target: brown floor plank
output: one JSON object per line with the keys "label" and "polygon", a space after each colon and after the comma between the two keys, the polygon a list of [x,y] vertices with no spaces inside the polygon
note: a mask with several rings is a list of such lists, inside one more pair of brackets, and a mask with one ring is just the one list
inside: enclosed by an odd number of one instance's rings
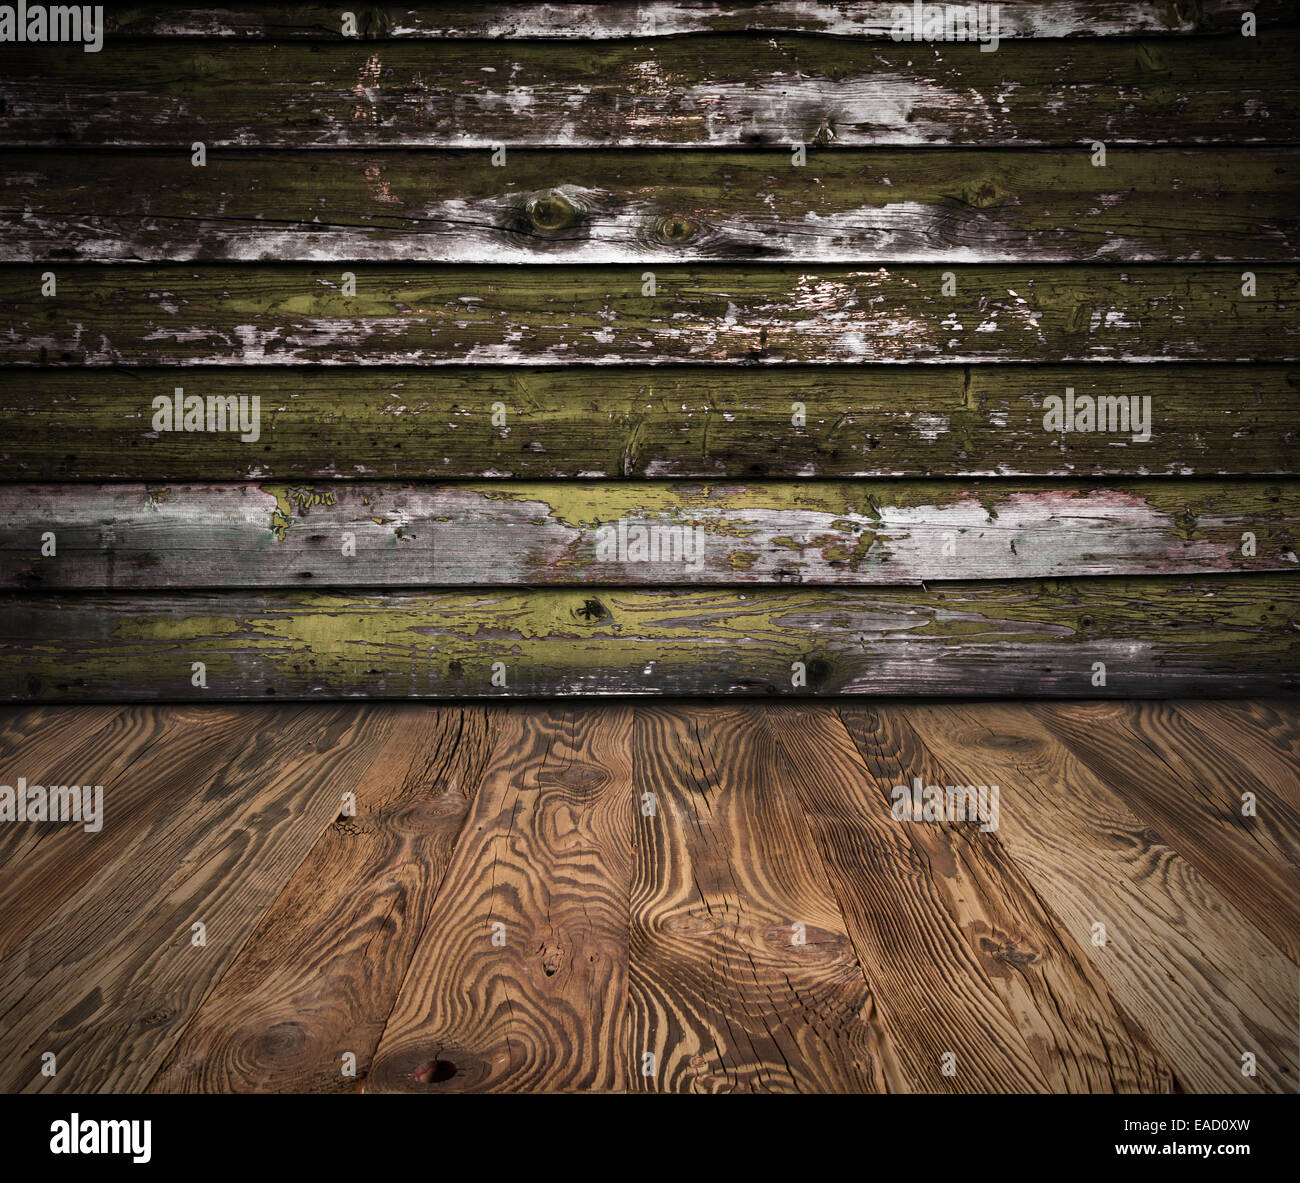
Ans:
{"label": "brown floor plank", "polygon": [[150,1086],[152,1092],[354,1092],[367,1070],[481,778],[494,737],[499,709],[491,706],[440,707],[421,705],[398,706],[392,737],[379,758],[355,783],[356,817],[338,820],[326,830],[185,1031]]}
{"label": "brown floor plank", "polygon": [[898,823],[890,819],[886,794],[864,768],[852,740],[834,710],[812,707],[772,713],[772,721],[828,868],[854,943],[876,997],[881,1022],[900,1063],[906,1089],[925,1092],[1008,1091],[1047,1091],[1047,1082],[986,973],[979,956],[946,908],[932,871]]}
{"label": "brown floor plank", "polygon": [[477,793],[366,1081],[366,1091],[499,1091],[620,1090],[626,1087],[627,910],[632,807],[630,709],[619,706],[520,706],[504,714],[488,770]]}
{"label": "brown floor plank", "polygon": [[[630,1005],[633,1090],[663,1092],[885,1091],[889,1074],[872,998],[798,801],[776,766],[777,750],[757,711],[732,704],[637,708],[635,731],[637,803],[653,795],[653,814],[638,808],[632,891]],[[795,944],[795,923],[803,924],[803,943]]]}
{"label": "brown floor plank", "polygon": [[[1245,700],[1229,702],[1178,700],[1176,710],[1194,724],[1223,756],[1244,768],[1247,774],[1247,787],[1258,793],[1262,808],[1287,809],[1286,818],[1300,815],[1300,699],[1290,700]],[[1289,835],[1292,846],[1300,837],[1300,832],[1292,830]]]}
{"label": "brown floor plank", "polygon": [[[390,707],[344,705],[301,709],[281,728],[272,715],[246,739],[236,758],[197,781],[183,808],[160,808],[149,827],[0,963],[0,1088],[12,1091],[140,1091],[151,1078],[208,991],[231,961],[316,839],[340,810],[340,790],[379,754],[396,718]],[[57,1053],[57,1075],[41,1076],[41,1055],[48,1050]],[[206,925],[206,946],[193,945],[194,923]]]}
{"label": "brown floor plank", "polygon": [[[962,1069],[953,1087],[974,1086],[969,1069],[999,1055],[986,1041],[999,1030],[992,1023],[978,1029],[976,1047],[954,1047],[954,1038],[969,1029],[950,1023],[932,991],[946,990],[951,1007],[964,1007],[975,1018],[993,1010],[987,979],[1033,1057],[1049,1090],[1056,1092],[1168,1092],[1172,1073],[1137,1026],[1114,1001],[1106,984],[1032,888],[993,832],[984,832],[978,823],[893,821],[891,792],[895,785],[947,783],[946,774],[903,716],[845,705],[838,710],[857,750],[851,750],[827,719],[806,716],[788,727],[797,731],[805,799],[831,863],[857,907],[866,940],[888,962],[896,933],[930,920],[929,959],[923,948],[916,957],[935,966],[926,976],[895,970],[903,1015],[938,1014],[938,1036],[929,1043],[955,1048]],[[885,827],[897,829],[915,850],[907,878],[904,862],[870,855]],[[879,894],[860,879],[864,848],[875,865],[898,868]],[[962,991],[954,978],[968,969],[972,956],[981,974]],[[936,958],[960,940],[970,950]],[[819,751],[826,753],[823,775],[814,775]],[[930,1085],[935,1065],[929,1059],[923,1084]],[[892,998],[882,995],[881,1004],[888,1013]],[[978,1009],[972,1006],[971,994],[980,994]]]}
{"label": "brown floor plank", "polygon": [[[1104,783],[1020,703],[888,706],[881,713],[903,712],[941,764],[962,784],[1000,786],[1000,838],[1040,896],[1064,922],[1064,933],[1086,951],[1122,1006],[1144,1027],[1186,1090],[1208,1092],[1292,1092],[1296,1091],[1295,967],[1177,851],[1164,844]],[[1257,1076],[1242,1075],[1244,1053],[1256,1055]],[[1097,923],[1105,925],[1105,946],[1093,946]]]}
{"label": "brown floor plank", "polygon": [[88,882],[166,821],[168,814],[187,809],[195,789],[211,778],[213,770],[235,758],[256,730],[274,731],[303,709],[292,704],[275,707],[148,705],[115,712],[63,752],[52,750],[42,731],[21,751],[24,767],[30,762],[36,770],[61,769],[66,781],[103,783],[103,825],[96,833],[74,823],[32,823],[0,827],[0,956],[5,956],[62,909]]}
{"label": "brown floor plank", "polygon": [[1260,816],[1242,816],[1242,792],[1260,792],[1259,782],[1225,754],[1233,733],[1223,733],[1221,747],[1214,745],[1173,704],[1157,701],[1146,703],[1099,703],[1037,704],[1030,708],[1046,726],[1172,848],[1185,858],[1294,962],[1300,965],[1300,817],[1281,802],[1267,802]]}

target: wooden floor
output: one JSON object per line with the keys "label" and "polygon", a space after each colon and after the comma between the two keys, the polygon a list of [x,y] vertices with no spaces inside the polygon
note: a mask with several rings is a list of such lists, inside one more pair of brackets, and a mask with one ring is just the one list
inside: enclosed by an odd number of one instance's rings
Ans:
{"label": "wooden floor", "polygon": [[[608,703],[39,707],[0,714],[0,780],[104,785],[103,828],[31,821],[0,824],[0,1088],[10,1091],[396,1091],[521,1090],[716,1091],[1296,1091],[1300,921],[1300,702],[892,704]],[[990,785],[984,821],[895,819],[892,788]]]}

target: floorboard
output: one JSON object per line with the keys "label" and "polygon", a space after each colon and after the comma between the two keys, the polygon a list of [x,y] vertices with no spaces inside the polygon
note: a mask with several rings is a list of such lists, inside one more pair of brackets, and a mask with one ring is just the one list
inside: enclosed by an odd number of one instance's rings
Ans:
{"label": "floorboard", "polygon": [[[830,702],[770,702],[376,703],[31,707],[0,710],[3,780],[92,780],[105,786],[103,830],[50,821],[0,823],[0,1090],[67,1092],[1138,1092],[1294,1092],[1300,856],[1300,712],[1292,701]],[[912,821],[894,816],[897,785],[998,784],[997,816]]]}

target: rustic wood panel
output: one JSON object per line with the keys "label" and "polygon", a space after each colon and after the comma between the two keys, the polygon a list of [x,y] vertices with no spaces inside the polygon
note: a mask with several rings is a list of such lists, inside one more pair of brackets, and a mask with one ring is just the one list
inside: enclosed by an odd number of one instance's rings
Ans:
{"label": "rustic wood panel", "polygon": [[[799,792],[875,992],[883,1024],[893,1030],[914,1090],[930,1093],[984,1091],[1157,1092],[1169,1089],[1169,1070],[1114,1004],[1104,983],[1068,938],[995,837],[973,825],[899,822],[891,816],[891,787],[919,775],[928,784],[941,775],[905,720],[862,710],[853,714],[855,743],[834,711],[803,705],[766,709],[760,716],[773,730],[784,754],[783,773]],[[953,1075],[943,1074],[945,1053],[956,1056]]]}
{"label": "rustic wood panel", "polygon": [[638,709],[635,715],[633,761],[636,802],[629,942],[628,1022],[634,1092],[883,1092],[897,1075],[868,987],[799,803],[776,770],[777,749],[756,714],[734,705]]}
{"label": "rustic wood panel", "polygon": [[[205,265],[189,268],[77,268],[68,272],[55,298],[39,296],[40,273],[31,267],[0,270],[0,363],[96,365],[349,365],[461,363],[874,362],[903,363],[1014,361],[1288,361],[1300,356],[1294,302],[1300,289],[1300,271],[1257,267],[1257,296],[1244,298],[1242,267],[972,267],[949,273],[938,267],[881,267],[867,271],[661,267],[654,296],[644,295],[640,269],[565,268],[561,282],[552,267],[378,268],[355,272],[356,295],[343,295],[344,271],[292,266],[253,269]],[[956,275],[956,296],[942,295],[945,274]]]}
{"label": "rustic wood panel", "polygon": [[[933,483],[690,485],[640,482],[615,485],[506,483],[489,486],[304,485],[0,486],[0,588],[64,590],[246,587],[576,585],[781,583],[894,585],[946,579],[990,579],[1297,570],[1300,541],[1300,483],[1145,482],[1116,487]],[[44,539],[53,532],[57,553],[43,557]],[[1246,533],[1254,538],[1253,554],[1243,554]]]}
{"label": "rustic wood panel", "polygon": [[[1281,818],[1300,813],[1300,703],[1285,700],[1269,701],[1260,700],[1247,703],[1180,702],[1178,709],[1220,752],[1228,751],[1250,778],[1265,815],[1276,805]],[[1290,837],[1300,843],[1300,833]],[[1300,867],[1300,855],[1292,863]]]}
{"label": "rustic wood panel", "polygon": [[[0,480],[218,480],[272,478],[280,481],[473,478],[672,477],[711,479],[1002,476],[1174,476],[1296,474],[1300,429],[1300,369],[1265,366],[1103,366],[745,367],[721,383],[711,367],[502,368],[229,369],[98,371],[10,369],[0,387]],[[1109,433],[1044,431],[1045,400],[1069,388],[1081,397],[1149,398],[1152,438],[1143,444]],[[179,382],[188,395],[258,399],[260,438],[246,445],[236,433],[152,432],[153,399],[172,396]],[[504,425],[492,425],[496,402],[507,412]],[[792,423],[799,403],[806,423]]]}
{"label": "rustic wood panel", "polygon": [[818,156],[809,167],[791,168],[789,153],[576,151],[520,153],[502,170],[483,153],[214,152],[202,170],[178,152],[9,154],[0,183],[0,251],[8,262],[191,260],[650,263],[697,259],[803,260],[829,263],[1294,260],[1300,247],[1300,155],[1291,149],[1140,150],[1114,151],[1103,170],[1078,150],[845,151]]}
{"label": "rustic wood panel", "polygon": [[[381,752],[395,716],[391,707],[360,714],[335,708],[304,710],[282,730],[272,726],[250,737],[234,762],[207,768],[207,777],[191,783],[185,806],[162,811],[141,835],[0,964],[0,1014],[22,1007],[23,1022],[0,1029],[0,1087],[13,1092],[139,1091],[147,1084],[212,986],[232,960],[319,835],[340,810],[341,788]],[[55,1051],[59,1068],[55,1076],[41,1075],[41,1053]],[[192,925],[204,923],[206,944],[194,946]]]}
{"label": "rustic wood panel", "polygon": [[992,54],[973,42],[920,44],[845,40],[801,35],[701,36],[606,42],[446,41],[310,45],[253,41],[196,43],[187,53],[161,52],[155,43],[123,43],[100,55],[89,72],[83,47],[11,45],[0,51],[0,101],[6,114],[0,142],[12,146],[90,145],[169,146],[188,155],[194,140],[215,147],[424,146],[428,147],[738,145],[1075,145],[1086,154],[1089,144],[1295,143],[1300,125],[1299,80],[1293,67],[1300,34],[1279,30],[1260,37],[1006,41]]}
{"label": "rustic wood panel", "polygon": [[[82,825],[59,823],[9,823],[0,828],[0,863],[5,871],[0,883],[0,956],[6,956],[76,901],[89,884],[131,850],[139,850],[156,829],[160,813],[190,810],[197,789],[210,783],[215,769],[229,763],[250,746],[258,729],[291,728],[303,708],[284,706],[259,714],[256,708],[241,704],[221,707],[158,707],[125,711],[98,727],[90,736],[52,748],[44,736],[22,748],[5,767],[27,775],[29,784],[94,784],[103,786],[103,825],[97,832],[87,832]],[[14,773],[8,772],[3,783],[14,784]]]}
{"label": "rustic wood panel", "polygon": [[[204,698],[434,697],[602,694],[932,694],[1094,696],[1206,696],[1300,689],[1299,580],[1291,575],[1243,575],[1215,579],[1152,578],[945,584],[942,589],[552,590],[365,595],[300,592],[46,595],[9,598],[0,625],[0,698],[83,701]],[[207,688],[193,686],[193,662],[206,663]],[[1093,685],[1097,661],[1106,664],[1106,687]],[[794,686],[796,661],[805,664],[806,687]]]}
{"label": "rustic wood panel", "polygon": [[[1065,932],[1085,951],[1122,1005],[1146,1028],[1185,1089],[1209,1092],[1296,1092],[1296,967],[1175,849],[1165,843],[1035,719],[1006,704],[907,707],[907,716],[925,744],[960,784],[998,784],[1000,792],[999,838],[1032,879],[1041,898],[1063,919]],[[1259,1072],[1253,1077],[1242,1073],[1243,1052],[1255,1053]],[[1104,924],[1104,946],[1093,945],[1096,923]],[[852,727],[852,709],[841,711]]]}
{"label": "rustic wood panel", "polygon": [[[1288,957],[1300,964],[1300,817],[1277,800],[1265,801],[1262,818],[1242,816],[1242,792],[1249,790],[1261,795],[1256,779],[1206,743],[1193,726],[1169,704],[1157,703],[1038,704],[1034,711],[1051,732],[1123,799],[1127,806],[1147,823],[1164,844],[1172,846]],[[1224,734],[1221,746],[1231,749],[1234,738]]]}
{"label": "rustic wood panel", "polygon": [[383,1092],[624,1090],[633,1069],[627,1058],[628,915],[632,825],[631,709],[621,706],[576,711],[556,706],[510,712],[503,720],[491,762],[472,804],[433,909],[379,1044],[365,1090]]}
{"label": "rustic wood panel", "polygon": [[[495,740],[498,707],[435,708],[422,704],[397,709],[393,730],[381,758],[346,785],[356,798],[355,817],[340,816],[310,851],[262,923],[202,1005],[149,1085],[150,1092],[351,1092],[360,1086],[410,963]],[[355,1056],[354,1073],[344,1073],[343,1055]]]}
{"label": "rustic wood panel", "polygon": [[[520,38],[540,39],[652,37],[704,32],[806,32],[829,36],[889,38],[894,25],[895,3],[871,0],[859,3],[806,3],[790,0],[767,3],[716,3],[709,0],[676,0],[671,4],[582,3],[516,3],[370,6],[357,12],[357,34],[365,39]],[[1242,11],[1255,12],[1261,28],[1294,20],[1294,10],[1283,0],[1206,0],[1190,6],[1143,0],[999,0],[999,28],[1003,37],[1094,37],[1238,31]],[[109,36],[292,38],[327,39],[343,37],[340,8],[314,4],[196,9],[179,5],[139,4],[108,13]]]}

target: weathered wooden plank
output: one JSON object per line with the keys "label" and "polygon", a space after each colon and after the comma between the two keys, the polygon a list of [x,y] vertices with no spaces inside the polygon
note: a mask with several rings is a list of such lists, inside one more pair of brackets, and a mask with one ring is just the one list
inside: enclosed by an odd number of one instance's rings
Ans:
{"label": "weathered wooden plank", "polygon": [[354,817],[340,817],[317,842],[256,931],[202,1005],[149,1085],[149,1092],[352,1092],[364,1079],[460,833],[494,741],[499,707],[440,708],[413,704],[397,710],[394,729],[379,760],[346,785],[356,798]]}
{"label": "weathered wooden plank", "polygon": [[[467,38],[596,39],[667,36],[706,32],[803,32],[832,36],[889,39],[895,27],[895,3],[873,0],[857,3],[804,3],[797,0],[778,0],[772,3],[720,3],[709,0],[674,0],[670,3],[519,3],[376,6],[356,11],[356,35],[366,40]],[[1002,0],[996,4],[1000,37],[1095,37],[1239,31],[1243,11],[1254,12],[1261,28],[1285,22],[1295,14],[1283,0],[1207,0],[1190,6],[1143,0]],[[340,39],[344,37],[340,8],[314,4],[278,5],[272,8],[195,8],[143,3],[108,13],[109,37],[207,37]]]}
{"label": "weathered wooden plank", "polygon": [[802,169],[791,168],[788,153],[574,151],[521,153],[499,170],[484,153],[213,152],[202,170],[181,153],[29,153],[0,175],[0,251],[8,262],[197,260],[643,263],[736,258],[852,263],[1249,260],[1292,261],[1300,250],[1300,154],[1292,149],[1139,150],[1113,151],[1104,170],[1094,167],[1087,152],[1042,150],[850,151],[824,154]]}
{"label": "weathered wooden plank", "polygon": [[[855,710],[852,739],[836,713],[822,706],[794,705],[761,711],[780,744],[784,777],[795,786],[813,828],[875,995],[881,1024],[891,1032],[913,1089],[924,1093],[1046,1090],[1068,1093],[1168,1091],[1169,1070],[1119,1011],[1104,984],[1077,949],[1058,935],[1060,922],[1042,903],[992,832],[984,832],[979,821],[915,825],[892,816],[892,787],[920,775],[928,785],[939,775],[905,719]],[[954,1056],[951,1076],[944,1072],[946,1054]]]}
{"label": "weathered wooden plank", "polygon": [[635,712],[633,776],[636,798],[629,932],[628,1026],[630,1052],[640,1071],[630,1074],[630,1088],[642,1092],[854,1093],[886,1091],[898,1072],[884,1040],[878,1011],[797,797],[780,769],[778,751],[758,714],[732,704],[641,709]]}
{"label": "weathered wooden plank", "polygon": [[[1263,791],[1257,779],[1214,748],[1171,703],[1110,703],[1036,704],[1034,711],[1051,732],[1119,796],[1163,841],[1174,848],[1290,959],[1300,965],[1300,816]],[[1243,793],[1247,791],[1264,798],[1264,808],[1251,815],[1243,814]],[[1231,749],[1231,735],[1223,736],[1223,748]]]}
{"label": "weathered wooden plank", "polygon": [[[66,273],[55,297],[40,297],[41,273],[27,266],[0,270],[0,363],[69,365],[542,364],[871,362],[902,363],[1017,361],[1286,361],[1300,356],[1300,331],[1294,312],[1300,273],[1290,268],[1256,267],[1256,296],[1244,297],[1242,267],[969,267],[956,271],[920,266],[847,271],[776,266],[760,269],[660,267],[651,296],[640,268],[629,269],[528,267],[379,268],[345,272],[292,265],[268,269],[194,265],[153,268],[80,267]],[[946,275],[956,286],[956,295],[944,295]]]}
{"label": "weathered wooden plank", "polygon": [[[1063,919],[1064,934],[1085,952],[1121,1004],[1146,1030],[1186,1091],[1295,1093],[1297,1085],[1296,966],[1252,927],[1248,920],[1175,849],[1170,847],[1028,713],[1004,704],[882,706],[882,714],[904,713],[957,785],[999,785],[999,839],[1023,868],[1041,898]],[[1257,1057],[1257,1074],[1243,1072],[1245,1052]],[[841,712],[852,727],[852,707]]]}
{"label": "weathered wooden plank", "polygon": [[7,45],[0,52],[0,98],[5,116],[0,142],[12,146],[98,145],[168,146],[189,157],[195,140],[214,147],[426,146],[430,147],[732,145],[1075,145],[1084,153],[1093,144],[1295,143],[1300,126],[1299,81],[1293,68],[1299,35],[1289,29],[1255,37],[1008,41],[989,54],[978,44],[851,41],[804,35],[701,36],[598,42],[443,41],[313,45],[251,41],[195,43],[188,53],[162,52],[151,42],[119,43],[88,67],[82,45]]}
{"label": "weathered wooden plank", "polygon": [[[86,886],[129,851],[138,851],[158,824],[159,815],[192,809],[195,791],[254,742],[259,731],[288,730],[303,709],[296,706],[264,710],[245,704],[226,706],[151,706],[124,710],[82,742],[50,747],[51,736],[42,732],[5,767],[25,771],[29,784],[95,784],[103,787],[101,829],[89,832],[79,825],[56,822],[13,823],[0,827],[0,862],[5,870],[0,885],[0,959],[6,956],[76,899]],[[12,772],[3,781],[14,784]]]}
{"label": "weathered wooden plank", "polygon": [[[1284,574],[1198,579],[1168,578],[952,583],[935,589],[573,590],[550,589],[444,593],[332,594],[299,592],[46,595],[10,598],[0,622],[0,698],[45,701],[278,698],[738,694],[942,694],[1164,697],[1281,693],[1300,689],[1300,579]],[[1097,663],[1105,663],[1105,685],[1099,685]]]}
{"label": "weathered wooden plank", "polygon": [[[709,583],[913,584],[928,580],[1026,578],[1296,570],[1300,545],[1300,483],[1145,482],[1115,488],[938,483],[695,485],[654,483],[463,486],[326,485],[0,486],[0,588],[66,590],[307,586],[664,585]],[[51,532],[56,553],[45,554]]]}
{"label": "weathered wooden plank", "polygon": [[[1233,762],[1246,765],[1263,823],[1276,832],[1287,829],[1288,818],[1300,813],[1300,703],[1284,700],[1256,701],[1248,703],[1180,702],[1177,709],[1220,751],[1230,753]],[[1300,846],[1300,833],[1293,830],[1283,838],[1289,844]],[[1300,867],[1300,851],[1292,862]]]}
{"label": "weathered wooden plank", "polygon": [[[184,804],[160,811],[144,831],[0,964],[0,1084],[10,1092],[133,1092],[145,1087],[216,980],[220,977],[322,831],[340,812],[343,788],[380,753],[397,713],[391,707],[362,712],[330,707],[297,711],[287,726],[256,731],[228,764],[208,765],[204,777],[187,785]],[[43,1051],[55,1052],[58,1070],[52,1077],[41,1072]]]}
{"label": "weathered wooden plank", "polygon": [[[1102,366],[743,367],[721,384],[711,367],[546,368],[468,367],[280,370],[275,368],[114,371],[9,370],[0,386],[0,480],[281,480],[670,477],[711,479],[994,476],[1237,475],[1295,474],[1300,420],[1300,369],[1258,366]],[[1113,433],[1044,431],[1045,400],[1071,387],[1078,396],[1150,399],[1151,439],[1143,444]],[[237,432],[153,432],[153,399],[173,397],[176,384],[203,397],[245,396],[260,409],[259,439],[245,444]],[[493,423],[495,404],[505,412],[504,422]]]}
{"label": "weathered wooden plank", "polygon": [[557,1091],[623,1090],[635,1069],[627,1055],[628,936],[633,798],[631,750],[632,711],[624,705],[585,710],[535,706],[513,710],[503,720],[491,762],[472,803],[441,888],[384,1031],[365,1085],[367,1092]]}

